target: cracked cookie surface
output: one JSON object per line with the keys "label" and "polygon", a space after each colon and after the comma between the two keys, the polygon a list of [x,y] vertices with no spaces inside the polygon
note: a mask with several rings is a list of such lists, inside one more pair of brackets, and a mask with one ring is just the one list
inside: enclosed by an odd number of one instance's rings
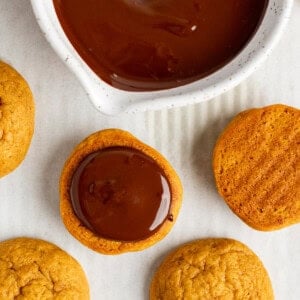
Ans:
{"label": "cracked cookie surface", "polygon": [[271,283],[268,274],[259,258],[245,245],[237,241],[229,239],[205,239],[192,242],[184,245],[180,247],[168,256],[159,267],[152,281],[150,289],[150,300],[187,300],[191,299],[195,300],[226,299],[245,300],[249,299],[262,300],[269,300],[274,299]]}
{"label": "cracked cookie surface", "polygon": [[63,250],[52,244],[41,240],[26,238],[17,238],[0,243],[0,300],[7,300],[14,299],[18,300],[25,299],[70,299],[85,300],[89,299],[89,287],[84,273],[78,262]]}
{"label": "cracked cookie surface", "polygon": [[32,94],[27,83],[19,73],[10,66],[5,63],[0,61],[0,154],[0,178],[6,175],[15,169],[24,159],[30,145],[34,129],[34,103]]}

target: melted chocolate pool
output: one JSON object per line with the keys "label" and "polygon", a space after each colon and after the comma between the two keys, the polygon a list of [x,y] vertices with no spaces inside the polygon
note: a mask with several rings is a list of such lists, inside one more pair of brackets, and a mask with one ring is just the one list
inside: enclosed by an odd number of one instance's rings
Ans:
{"label": "melted chocolate pool", "polygon": [[239,53],[254,34],[263,16],[268,0],[83,0],[53,0],[59,20],[67,36],[82,58],[98,76],[111,85],[120,89],[142,91],[167,89],[190,83],[207,75],[222,67]]}
{"label": "melted chocolate pool", "polygon": [[129,241],[142,240],[154,234],[168,217],[171,201],[169,184],[163,172],[154,160],[141,152],[128,148],[116,147],[118,148],[110,148],[88,155],[81,163],[75,172],[73,176],[70,192],[73,208],[77,216],[85,226],[95,233],[102,237],[114,240]]}

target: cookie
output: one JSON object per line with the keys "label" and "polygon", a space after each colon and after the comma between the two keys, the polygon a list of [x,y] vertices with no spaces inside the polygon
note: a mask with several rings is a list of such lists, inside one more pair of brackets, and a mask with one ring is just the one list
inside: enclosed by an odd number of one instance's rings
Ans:
{"label": "cookie", "polygon": [[60,209],[63,222],[70,233],[83,244],[96,251],[105,254],[118,254],[130,251],[139,251],[151,246],[164,238],[173,226],[177,218],[181,204],[182,196],[182,188],[180,180],[175,171],[166,159],[154,149],[138,140],[128,132],[117,129],[110,129],[93,133],[76,147],[63,168],[60,183]]}
{"label": "cookie", "polygon": [[15,169],[24,159],[30,145],[30,144],[34,130],[34,104],[32,94],[28,85],[22,76],[10,66],[0,61],[0,177],[3,177]]}
{"label": "cookie", "polygon": [[42,240],[27,238],[18,238],[9,240],[0,243],[0,299],[6,300],[15,299],[72,299],[85,300],[89,299],[89,289],[86,277],[81,267],[77,261],[63,250],[52,244]]}
{"label": "cookie", "polygon": [[250,226],[256,229],[265,231],[276,230],[300,222],[300,110],[295,108],[283,105],[273,105],[267,107],[249,110],[241,113],[235,117],[220,136],[215,146],[213,157],[213,167],[217,188],[219,192],[234,213]]}
{"label": "cookie", "polygon": [[271,283],[268,274],[259,258],[245,245],[237,241],[230,239],[205,239],[192,242],[182,246],[167,256],[156,272],[152,281],[150,289],[150,300],[162,300],[195,299],[207,300],[216,299],[228,299],[241,300],[254,299],[269,300],[274,299]]}

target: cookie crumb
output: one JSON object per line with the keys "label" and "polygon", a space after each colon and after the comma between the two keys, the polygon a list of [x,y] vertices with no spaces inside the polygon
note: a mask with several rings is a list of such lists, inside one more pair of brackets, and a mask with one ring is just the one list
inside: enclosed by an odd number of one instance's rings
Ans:
{"label": "cookie crumb", "polygon": [[168,216],[168,220],[172,222],[173,222],[174,218],[173,219],[173,214],[169,214]]}

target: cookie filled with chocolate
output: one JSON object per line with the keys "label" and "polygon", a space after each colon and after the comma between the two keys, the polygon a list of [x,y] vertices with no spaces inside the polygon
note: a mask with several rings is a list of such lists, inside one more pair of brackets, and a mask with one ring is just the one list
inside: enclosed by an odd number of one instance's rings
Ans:
{"label": "cookie filled with chocolate", "polygon": [[182,188],[179,177],[166,159],[154,149],[138,140],[128,132],[116,129],[108,129],[92,134],[77,146],[67,161],[62,172],[60,183],[60,201],[61,215],[65,225],[71,234],[81,242],[93,250],[106,254],[117,254],[130,251],[138,251],[153,245],[164,237],[171,229],[177,217],[180,208],[182,195]]}

